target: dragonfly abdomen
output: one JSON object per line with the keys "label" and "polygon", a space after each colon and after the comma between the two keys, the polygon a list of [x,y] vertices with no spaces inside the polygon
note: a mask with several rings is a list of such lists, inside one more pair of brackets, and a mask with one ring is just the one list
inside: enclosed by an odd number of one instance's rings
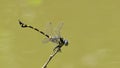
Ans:
{"label": "dragonfly abdomen", "polygon": [[40,33],[49,38],[50,38],[50,36],[36,28],[32,26],[25,24],[20,21],[19,20],[19,24],[20,24],[22,28],[26,28],[27,27],[32,29]]}

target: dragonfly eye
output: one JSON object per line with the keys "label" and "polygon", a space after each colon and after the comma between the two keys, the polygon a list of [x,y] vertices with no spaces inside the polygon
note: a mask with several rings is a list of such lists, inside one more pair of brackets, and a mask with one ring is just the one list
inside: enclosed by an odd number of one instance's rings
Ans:
{"label": "dragonfly eye", "polygon": [[67,46],[68,46],[68,40],[64,40],[64,45]]}

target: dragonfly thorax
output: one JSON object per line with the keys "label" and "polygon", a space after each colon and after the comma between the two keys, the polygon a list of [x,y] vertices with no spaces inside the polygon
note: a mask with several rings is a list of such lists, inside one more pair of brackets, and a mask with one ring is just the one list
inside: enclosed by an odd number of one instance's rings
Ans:
{"label": "dragonfly thorax", "polygon": [[54,36],[50,38],[50,41],[54,43],[59,44],[60,39],[59,41],[59,39],[61,38]]}
{"label": "dragonfly thorax", "polygon": [[68,45],[68,40],[64,39],[65,38],[60,38],[60,43],[66,46]]}
{"label": "dragonfly thorax", "polygon": [[68,44],[68,40],[65,39],[60,37],[54,36],[50,38],[50,41],[54,43],[66,45],[65,46],[69,45]]}

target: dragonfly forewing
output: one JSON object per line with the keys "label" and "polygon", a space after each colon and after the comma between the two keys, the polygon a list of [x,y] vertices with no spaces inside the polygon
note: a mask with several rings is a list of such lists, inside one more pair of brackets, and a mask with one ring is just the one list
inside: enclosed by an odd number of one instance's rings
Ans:
{"label": "dragonfly forewing", "polygon": [[55,36],[58,36],[60,39],[61,35],[61,30],[63,26],[63,24],[65,23],[61,22],[55,27],[54,32],[55,32]]}
{"label": "dragonfly forewing", "polygon": [[60,23],[53,29],[52,23],[50,21],[46,26],[45,33],[49,35],[51,37],[49,38],[45,38],[41,41],[44,43],[48,43],[49,41],[55,43],[59,44],[57,43],[59,43],[60,36],[61,38],[60,31],[62,29],[63,23],[62,22]]}
{"label": "dragonfly forewing", "polygon": [[49,35],[49,36],[53,36],[54,34],[53,35],[54,30],[53,32],[53,27],[51,22],[50,22],[46,24],[45,29],[45,33]]}

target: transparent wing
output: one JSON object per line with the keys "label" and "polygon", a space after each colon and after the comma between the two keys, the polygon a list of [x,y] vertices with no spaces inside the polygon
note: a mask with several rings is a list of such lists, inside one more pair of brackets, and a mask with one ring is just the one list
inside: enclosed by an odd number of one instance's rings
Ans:
{"label": "transparent wing", "polygon": [[61,37],[61,33],[60,33],[64,23],[62,22],[60,22],[54,30],[56,36]]}
{"label": "transparent wing", "polygon": [[46,26],[46,31],[45,29],[46,32],[45,33],[53,38],[51,40],[48,38],[46,38],[41,42],[45,43],[50,42],[48,41],[55,42],[57,40],[59,40],[61,36],[60,33],[61,28],[62,30],[63,23],[62,22],[57,25],[53,31],[52,23],[50,21]]}
{"label": "transparent wing", "polygon": [[53,27],[51,22],[50,22],[46,24],[45,33],[49,35],[50,36],[54,35],[53,34]]}
{"label": "transparent wing", "polygon": [[42,41],[42,43],[48,43],[50,41],[49,38],[44,38]]}
{"label": "transparent wing", "polygon": [[[45,29],[45,33],[50,36],[54,35],[53,34],[53,30],[52,23],[50,22],[46,24]],[[44,38],[42,41],[42,43],[48,43],[50,41],[49,38]]]}

